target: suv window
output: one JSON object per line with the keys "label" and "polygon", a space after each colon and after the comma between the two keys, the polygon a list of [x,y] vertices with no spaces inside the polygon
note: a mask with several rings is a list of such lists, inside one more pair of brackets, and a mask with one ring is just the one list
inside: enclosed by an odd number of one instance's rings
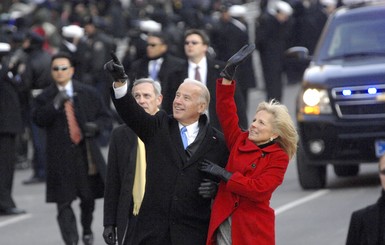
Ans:
{"label": "suv window", "polygon": [[358,56],[369,55],[385,54],[385,19],[379,19],[375,20],[371,19],[367,19],[363,20],[357,20],[346,22],[345,20],[335,24],[329,32],[330,37],[326,37],[324,42],[318,53],[318,60],[322,61],[343,58]]}

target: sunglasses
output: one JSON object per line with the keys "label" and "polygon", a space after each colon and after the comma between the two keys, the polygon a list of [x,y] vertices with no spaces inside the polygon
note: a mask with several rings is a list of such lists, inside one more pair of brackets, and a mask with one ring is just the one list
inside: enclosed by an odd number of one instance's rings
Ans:
{"label": "sunglasses", "polygon": [[201,42],[193,41],[185,41],[185,45],[190,45],[188,44],[196,45],[200,43]]}
{"label": "sunglasses", "polygon": [[67,66],[55,66],[51,68],[53,69],[51,70],[56,71],[64,71],[70,68]]}
{"label": "sunglasses", "polygon": [[378,172],[382,175],[385,175],[385,168],[381,170]]}
{"label": "sunglasses", "polygon": [[147,46],[154,47],[159,45],[163,45],[159,43],[158,44],[154,43],[153,43],[148,43]]}

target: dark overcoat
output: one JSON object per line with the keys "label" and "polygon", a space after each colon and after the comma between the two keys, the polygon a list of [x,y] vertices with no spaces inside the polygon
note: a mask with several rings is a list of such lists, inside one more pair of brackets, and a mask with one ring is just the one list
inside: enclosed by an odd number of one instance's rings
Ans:
{"label": "dark overcoat", "polygon": [[199,195],[198,189],[203,179],[209,177],[198,169],[199,163],[205,158],[222,165],[227,161],[228,151],[224,142],[223,134],[209,125],[205,115],[201,116],[199,124],[199,133],[196,140],[184,151],[177,120],[162,110],[153,115],[149,115],[137,103],[129,92],[121,99],[116,99],[112,90],[112,97],[114,104],[122,119],[141,139],[145,143],[147,165],[145,194],[137,220],[135,234],[132,244],[164,244],[168,236],[172,245],[204,245],[206,240],[211,208],[211,199],[205,199]]}
{"label": "dark overcoat", "polygon": [[[33,114],[33,119],[38,126],[44,127],[47,131],[47,179],[46,202],[67,202],[76,199],[79,189],[88,187],[83,185],[89,185],[94,194],[94,198],[99,198],[103,196],[106,164],[95,137],[84,138],[79,145],[85,159],[90,163],[91,161],[96,165],[98,172],[92,182],[86,180],[87,176],[83,174],[86,171],[81,171],[81,167],[78,163],[75,147],[70,140],[68,126],[65,113],[62,107],[57,111],[53,105],[53,100],[58,91],[56,84],[50,84],[35,100]],[[92,122],[96,123],[100,129],[110,125],[111,118],[98,92],[92,86],[73,81],[74,103],[75,115],[84,136],[85,134],[85,122]]]}
{"label": "dark overcoat", "polygon": [[383,227],[380,227],[380,220],[381,216],[380,210],[380,206],[384,204],[384,202],[381,197],[376,203],[355,211],[352,213],[346,242],[346,245],[375,245],[380,244],[379,235],[383,235]]}
{"label": "dark overcoat", "polygon": [[134,180],[136,166],[137,146],[137,135],[126,125],[121,125],[113,130],[109,146],[107,173],[104,201],[104,218],[103,225],[117,227],[117,231],[118,245],[122,244],[123,237],[127,230],[131,210],[133,184]]}
{"label": "dark overcoat", "polygon": [[[162,96],[163,94],[162,109],[165,110],[168,114],[172,114],[172,104],[175,97],[176,92],[179,86],[183,81],[186,77],[184,75],[185,60],[171,55],[166,53],[163,57],[164,59],[162,64],[158,73],[158,79],[162,87]],[[149,77],[148,67],[149,63],[149,58],[143,58],[133,62],[129,73],[128,73],[130,81],[134,81],[136,79]]]}

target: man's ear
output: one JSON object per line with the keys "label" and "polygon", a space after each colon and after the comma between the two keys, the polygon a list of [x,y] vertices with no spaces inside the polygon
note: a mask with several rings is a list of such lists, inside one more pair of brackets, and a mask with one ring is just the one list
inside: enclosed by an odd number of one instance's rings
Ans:
{"label": "man's ear", "polygon": [[163,95],[159,95],[157,99],[157,105],[159,109],[161,105],[163,100]]}
{"label": "man's ear", "polygon": [[206,103],[203,102],[199,104],[198,111],[201,115],[202,114],[206,111],[207,106]]}

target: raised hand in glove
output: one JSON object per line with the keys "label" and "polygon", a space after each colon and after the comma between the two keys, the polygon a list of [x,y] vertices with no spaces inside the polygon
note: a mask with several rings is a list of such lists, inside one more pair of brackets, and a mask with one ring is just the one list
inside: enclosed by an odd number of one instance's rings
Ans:
{"label": "raised hand in glove", "polygon": [[98,133],[99,135],[100,128],[99,130],[99,126],[96,123],[92,122],[88,122],[84,124],[85,136],[88,137],[95,137]]}
{"label": "raised hand in glove", "polygon": [[199,169],[202,171],[218,177],[222,179],[222,180],[226,182],[231,178],[232,175],[233,174],[227,171],[223,168],[216,164],[208,160],[204,160],[204,161],[200,163]]}
{"label": "raised hand in glove", "polygon": [[123,66],[120,61],[116,56],[114,52],[111,52],[111,54],[112,60],[109,61],[104,65],[104,69],[108,71],[112,77],[114,81],[118,81],[119,80],[123,82],[128,78],[127,74],[126,74]]}
{"label": "raised hand in glove", "polygon": [[103,236],[104,240],[108,245],[112,245],[116,244],[116,236],[115,227],[111,226],[106,226],[105,228],[104,226]]}
{"label": "raised hand in glove", "polygon": [[249,57],[254,50],[256,45],[252,44],[248,44],[244,46],[227,61],[225,68],[221,71],[220,76],[228,80],[233,80],[237,67],[247,58]]}
{"label": "raised hand in glove", "polygon": [[218,189],[218,185],[215,181],[208,179],[203,179],[203,181],[201,183],[199,188],[198,189],[199,194],[204,198],[214,198],[216,194]]}
{"label": "raised hand in glove", "polygon": [[70,99],[70,98],[66,92],[65,90],[61,90],[63,91],[59,91],[57,95],[54,97],[53,104],[56,110],[57,109],[58,109],[62,107],[66,101]]}

